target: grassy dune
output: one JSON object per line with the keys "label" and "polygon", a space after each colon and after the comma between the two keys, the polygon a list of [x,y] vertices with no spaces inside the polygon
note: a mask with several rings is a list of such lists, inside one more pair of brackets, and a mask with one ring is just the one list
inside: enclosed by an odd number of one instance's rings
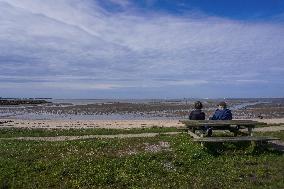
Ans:
{"label": "grassy dune", "polygon": [[[210,146],[203,148],[198,144],[192,142],[188,135],[184,134],[168,136],[162,134],[158,137],[148,138],[108,139],[80,140],[76,141],[52,142],[19,141],[13,140],[0,140],[0,188],[284,188],[284,157],[283,153],[261,148],[256,148],[246,143],[236,145],[232,144]],[[1,136],[19,136],[19,132],[7,134],[1,131]],[[115,134],[131,132],[123,130],[114,130]],[[81,135],[81,131],[72,130],[72,134]],[[23,135],[26,136],[33,134],[33,129]],[[283,138],[283,132],[277,132],[277,136]],[[55,131],[44,131],[46,132],[53,135]],[[55,133],[68,135],[69,130],[64,133]],[[138,133],[146,130],[133,130]],[[90,134],[99,134],[93,130]],[[35,136],[40,134],[35,130]],[[163,130],[159,128],[152,128]]]}

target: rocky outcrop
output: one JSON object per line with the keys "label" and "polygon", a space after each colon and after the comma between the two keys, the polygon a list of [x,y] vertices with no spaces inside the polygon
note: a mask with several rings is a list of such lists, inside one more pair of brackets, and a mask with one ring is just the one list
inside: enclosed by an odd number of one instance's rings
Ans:
{"label": "rocky outcrop", "polygon": [[10,100],[6,100],[0,99],[0,106],[5,105],[16,105],[31,104],[42,104],[51,103],[45,100],[33,100],[29,99],[25,100],[20,99]]}

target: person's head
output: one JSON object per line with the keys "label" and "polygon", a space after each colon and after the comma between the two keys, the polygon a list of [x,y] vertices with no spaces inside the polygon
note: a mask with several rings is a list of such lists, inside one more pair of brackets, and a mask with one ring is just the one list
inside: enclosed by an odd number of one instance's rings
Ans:
{"label": "person's head", "polygon": [[227,107],[227,106],[226,102],[222,101],[223,102],[219,102],[218,105],[218,109],[226,109]]}
{"label": "person's head", "polygon": [[203,107],[202,103],[200,101],[196,101],[194,104],[194,108],[197,109],[202,109]]}

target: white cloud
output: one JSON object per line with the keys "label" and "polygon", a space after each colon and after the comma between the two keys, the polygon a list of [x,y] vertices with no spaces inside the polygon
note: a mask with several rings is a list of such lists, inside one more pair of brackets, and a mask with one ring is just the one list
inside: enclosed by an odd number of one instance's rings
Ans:
{"label": "white cloud", "polygon": [[[83,89],[93,87],[99,89],[133,87],[165,87],[169,85],[184,86],[201,85],[213,83],[225,83],[229,80],[240,83],[263,83],[263,80],[270,82],[281,79],[276,73],[283,72],[284,24],[275,22],[244,22],[214,17],[203,16],[199,18],[188,16],[175,16],[163,14],[134,14],[133,10],[116,13],[109,12],[101,8],[94,0],[51,0],[47,1],[33,0],[0,0],[0,79],[4,82],[20,80],[27,83],[39,81],[50,84],[45,87],[58,86],[69,88],[68,80],[74,82],[74,88]],[[123,7],[131,6],[130,1],[116,0],[108,0]],[[269,69],[270,78],[262,79],[263,74],[267,74]]]}
{"label": "white cloud", "polygon": [[105,0],[111,2],[112,3],[120,6],[124,8],[126,8],[132,5],[131,1],[129,0]]}

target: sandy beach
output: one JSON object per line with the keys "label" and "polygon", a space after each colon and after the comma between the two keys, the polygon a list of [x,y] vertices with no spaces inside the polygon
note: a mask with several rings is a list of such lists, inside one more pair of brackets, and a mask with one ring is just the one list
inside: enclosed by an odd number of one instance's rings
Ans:
{"label": "sandy beach", "polygon": [[13,121],[11,122],[5,123],[1,125],[0,126],[0,127],[27,128],[47,128],[52,129],[56,128],[60,129],[83,128],[112,128],[116,129],[139,128],[147,128],[156,126],[157,127],[177,127],[182,126],[184,125],[177,120],[69,120],[20,120],[16,119],[14,120],[8,119],[6,120],[1,120],[4,121]]}
{"label": "sandy beach", "polygon": [[[117,129],[138,128],[161,127],[180,127],[185,126],[177,120],[30,120],[8,119],[2,119],[1,122],[8,122],[6,123],[0,124],[0,127],[19,128],[34,128],[61,129],[65,129],[78,128],[76,129],[85,128],[108,128]],[[284,125],[284,118],[277,119],[254,119],[254,120],[267,123],[268,124],[277,124]]]}

